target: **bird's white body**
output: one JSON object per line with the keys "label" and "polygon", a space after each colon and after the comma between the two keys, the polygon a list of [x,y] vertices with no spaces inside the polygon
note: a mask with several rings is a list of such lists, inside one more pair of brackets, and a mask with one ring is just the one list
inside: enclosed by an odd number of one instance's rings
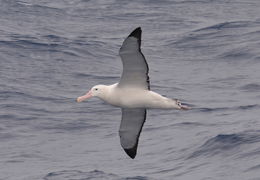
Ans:
{"label": "bird's white body", "polygon": [[109,86],[101,85],[97,85],[96,87],[102,88],[103,91],[102,94],[96,96],[98,97],[109,104],[120,107],[125,108],[156,108],[167,109],[176,108],[180,109],[176,102],[176,100],[174,100],[164,97],[157,93],[149,90],[139,89],[141,88],[128,87],[124,88],[118,87],[118,83]]}
{"label": "bird's white body", "polygon": [[176,100],[174,100],[164,97],[157,93],[149,90],[139,89],[141,88],[128,87],[124,88],[118,87],[118,83],[109,86],[101,85],[95,86],[103,89],[104,93],[97,95],[97,97],[110,104],[116,106],[123,108],[157,108],[168,109],[175,108],[179,109],[179,107],[176,102]]}

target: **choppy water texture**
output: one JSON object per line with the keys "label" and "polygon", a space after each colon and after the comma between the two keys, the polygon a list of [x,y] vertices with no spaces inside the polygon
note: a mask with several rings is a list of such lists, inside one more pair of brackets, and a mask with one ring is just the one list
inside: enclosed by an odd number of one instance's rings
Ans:
{"label": "choppy water texture", "polygon": [[[121,180],[225,180],[229,179],[244,180],[260,180],[260,30],[260,0],[179,0],[165,1],[143,0],[139,1],[103,0],[0,0],[0,179],[9,180],[84,180],[88,179]],[[96,98],[83,103],[76,103],[75,98],[87,92],[89,88],[96,84],[111,84],[118,81],[121,73],[121,64],[118,51],[125,37],[139,25],[143,30],[142,50],[150,66],[151,89],[169,97],[178,98],[193,107],[191,111],[163,110],[149,110],[146,123],[141,135],[137,158],[133,160],[126,155],[120,146],[118,132],[121,115],[120,109],[107,105]]]}

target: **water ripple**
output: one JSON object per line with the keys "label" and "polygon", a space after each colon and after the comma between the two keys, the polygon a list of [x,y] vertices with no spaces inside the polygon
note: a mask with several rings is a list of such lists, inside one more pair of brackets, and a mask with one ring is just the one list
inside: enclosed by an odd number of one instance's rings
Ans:
{"label": "water ripple", "polygon": [[241,146],[258,142],[260,142],[260,132],[250,133],[243,132],[245,133],[227,134],[220,134],[206,141],[198,150],[193,153],[192,154],[189,158],[193,158],[201,156],[211,156],[225,153],[225,152],[233,150]]}
{"label": "water ripple", "polygon": [[260,90],[260,85],[256,83],[249,83],[251,84],[247,84],[239,88],[242,90],[248,92],[259,92]]}
{"label": "water ripple", "polygon": [[193,108],[194,111],[201,112],[209,113],[214,112],[221,112],[232,111],[236,111],[247,110],[256,109],[260,108],[260,105],[258,104],[252,104],[248,105],[244,105],[231,107],[224,107],[208,108]]}
{"label": "water ripple", "polygon": [[89,179],[98,180],[149,180],[150,178],[142,176],[136,176],[123,178],[111,173],[106,173],[103,171],[98,170],[94,170],[89,172],[84,172],[76,170],[63,170],[65,171],[52,172],[48,173],[45,177],[42,178],[45,180],[61,180],[59,179],[66,180],[72,180],[70,179],[77,180]]}

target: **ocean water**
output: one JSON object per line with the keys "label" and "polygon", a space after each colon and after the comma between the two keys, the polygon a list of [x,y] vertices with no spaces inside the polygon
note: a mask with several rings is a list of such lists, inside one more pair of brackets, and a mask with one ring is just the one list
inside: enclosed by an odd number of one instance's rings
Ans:
{"label": "ocean water", "polygon": [[[144,0],[138,1],[108,0],[0,0],[0,180],[145,180],[260,180],[260,1],[256,0]],[[137,157],[133,160],[128,157],[120,146],[118,132],[121,116],[121,110],[94,98],[82,103],[75,103],[76,97],[84,94],[95,84],[111,84],[119,81],[122,68],[118,51],[125,37],[138,26],[142,26],[143,34],[142,49],[150,68],[151,89],[168,97],[176,98],[193,107],[188,111],[166,110],[148,110],[147,119],[140,137]]]}

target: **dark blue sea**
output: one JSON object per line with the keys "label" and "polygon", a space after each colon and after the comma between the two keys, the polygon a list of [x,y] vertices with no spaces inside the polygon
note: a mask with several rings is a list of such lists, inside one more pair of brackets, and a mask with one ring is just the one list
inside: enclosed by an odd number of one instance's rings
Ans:
{"label": "dark blue sea", "polygon": [[[137,1],[111,0],[0,0],[0,180],[7,180],[260,180],[260,0],[143,0]],[[123,40],[139,25],[143,31],[142,49],[150,68],[149,72],[152,90],[171,98],[177,98],[192,107],[190,111],[167,110],[148,110],[147,119],[140,137],[138,152],[134,160],[130,159],[121,148],[118,133],[121,117],[121,109],[106,104],[97,98],[76,104],[76,98],[86,93],[94,84],[112,84],[118,82],[121,75],[122,67],[118,52]]]}

